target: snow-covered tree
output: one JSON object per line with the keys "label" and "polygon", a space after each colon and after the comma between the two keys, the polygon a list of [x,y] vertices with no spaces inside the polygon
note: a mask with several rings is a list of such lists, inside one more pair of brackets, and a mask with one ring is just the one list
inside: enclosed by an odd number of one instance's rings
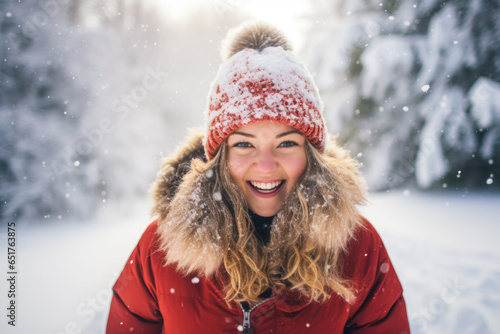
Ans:
{"label": "snow-covered tree", "polygon": [[365,165],[365,173],[372,190],[378,190],[414,184],[422,188],[441,187],[484,186],[498,188],[498,182],[494,182],[500,160],[500,53],[500,2],[487,0],[457,0],[444,2],[433,0],[401,1],[348,0],[342,1],[316,1],[320,12],[314,15],[316,21],[304,50],[309,65],[315,73],[321,93],[325,100],[325,115],[330,131],[339,133],[342,141],[347,142],[353,153],[358,155]]}
{"label": "snow-covered tree", "polygon": [[0,52],[2,56],[0,96],[0,215],[3,219],[62,218],[91,217],[107,199],[145,193],[156,169],[157,145],[165,134],[165,127],[158,120],[162,112],[167,112],[166,103],[158,103],[165,95],[167,76],[160,47],[162,29],[152,26],[161,21],[152,9],[137,2],[126,2],[129,7],[106,13],[103,7],[96,8],[94,2],[68,1],[37,2],[33,0],[20,2],[0,2]]}
{"label": "snow-covered tree", "polygon": [[[35,216],[66,215],[70,209],[79,213],[89,209],[85,202],[80,202],[83,193],[94,190],[94,185],[99,177],[100,171],[91,155],[79,162],[82,167],[89,166],[86,173],[78,173],[83,169],[76,169],[72,174],[59,180],[50,166],[53,161],[64,161],[64,147],[72,143],[75,133],[83,120],[82,115],[87,108],[86,101],[88,92],[75,81],[71,74],[63,69],[68,52],[51,46],[67,43],[69,34],[63,20],[54,13],[52,17],[34,2],[25,1],[21,3],[3,2],[0,9],[0,35],[2,39],[0,45],[1,58],[0,71],[2,73],[0,95],[0,173],[1,200],[0,215],[12,219],[20,215],[31,217]],[[71,202],[79,202],[81,206],[72,206]]]}

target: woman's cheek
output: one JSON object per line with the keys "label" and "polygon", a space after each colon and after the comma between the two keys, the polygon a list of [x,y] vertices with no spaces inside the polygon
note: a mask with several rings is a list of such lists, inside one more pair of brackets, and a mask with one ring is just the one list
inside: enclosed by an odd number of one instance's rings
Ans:
{"label": "woman's cheek", "polygon": [[239,179],[243,177],[244,171],[244,165],[240,159],[233,157],[229,157],[229,161],[228,163],[229,167],[229,171],[232,177],[239,181]]}
{"label": "woman's cheek", "polygon": [[286,161],[284,166],[286,166],[288,176],[291,178],[297,179],[302,175],[306,168],[306,163],[307,165],[305,154],[304,157],[297,157],[291,158],[287,161]]}

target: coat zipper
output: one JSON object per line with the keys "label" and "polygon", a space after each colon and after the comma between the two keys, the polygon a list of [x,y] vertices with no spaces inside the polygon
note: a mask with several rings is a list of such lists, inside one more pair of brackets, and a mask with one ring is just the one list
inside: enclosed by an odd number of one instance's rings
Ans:
{"label": "coat zipper", "polygon": [[272,298],[268,298],[264,300],[263,300],[255,305],[251,308],[249,308],[248,303],[244,302],[240,303],[239,304],[243,312],[243,333],[246,334],[251,334],[251,325],[250,327],[251,312],[259,306],[266,302],[267,301]]}

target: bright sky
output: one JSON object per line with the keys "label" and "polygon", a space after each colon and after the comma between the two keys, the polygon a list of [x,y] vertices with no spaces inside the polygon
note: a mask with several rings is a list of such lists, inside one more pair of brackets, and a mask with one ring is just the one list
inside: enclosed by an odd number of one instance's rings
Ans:
{"label": "bright sky", "polygon": [[223,16],[228,15],[232,12],[250,13],[254,17],[274,24],[284,31],[290,38],[296,50],[303,44],[301,30],[306,28],[296,19],[301,15],[307,12],[310,7],[309,0],[297,0],[293,1],[279,0],[181,0],[156,0],[165,7],[166,13],[169,17],[178,20],[184,19],[189,12],[189,9],[200,4],[209,2],[212,6],[215,15]]}

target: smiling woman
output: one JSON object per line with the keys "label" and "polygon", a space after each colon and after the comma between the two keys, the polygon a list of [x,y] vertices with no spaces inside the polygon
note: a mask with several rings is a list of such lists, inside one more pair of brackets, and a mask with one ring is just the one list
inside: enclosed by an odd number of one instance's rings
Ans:
{"label": "smiling woman", "polygon": [[284,35],[273,27],[257,23],[249,23],[230,34],[225,59],[209,91],[205,135],[196,134],[173,156],[165,160],[152,188],[155,220],[147,229],[116,283],[108,321],[107,333],[147,332],[155,333],[302,333],[307,330],[318,333],[409,333],[405,304],[400,283],[380,238],[370,223],[359,214],[357,206],[364,203],[364,184],[355,161],[327,135],[320,98],[312,77],[302,63],[292,52]]}

